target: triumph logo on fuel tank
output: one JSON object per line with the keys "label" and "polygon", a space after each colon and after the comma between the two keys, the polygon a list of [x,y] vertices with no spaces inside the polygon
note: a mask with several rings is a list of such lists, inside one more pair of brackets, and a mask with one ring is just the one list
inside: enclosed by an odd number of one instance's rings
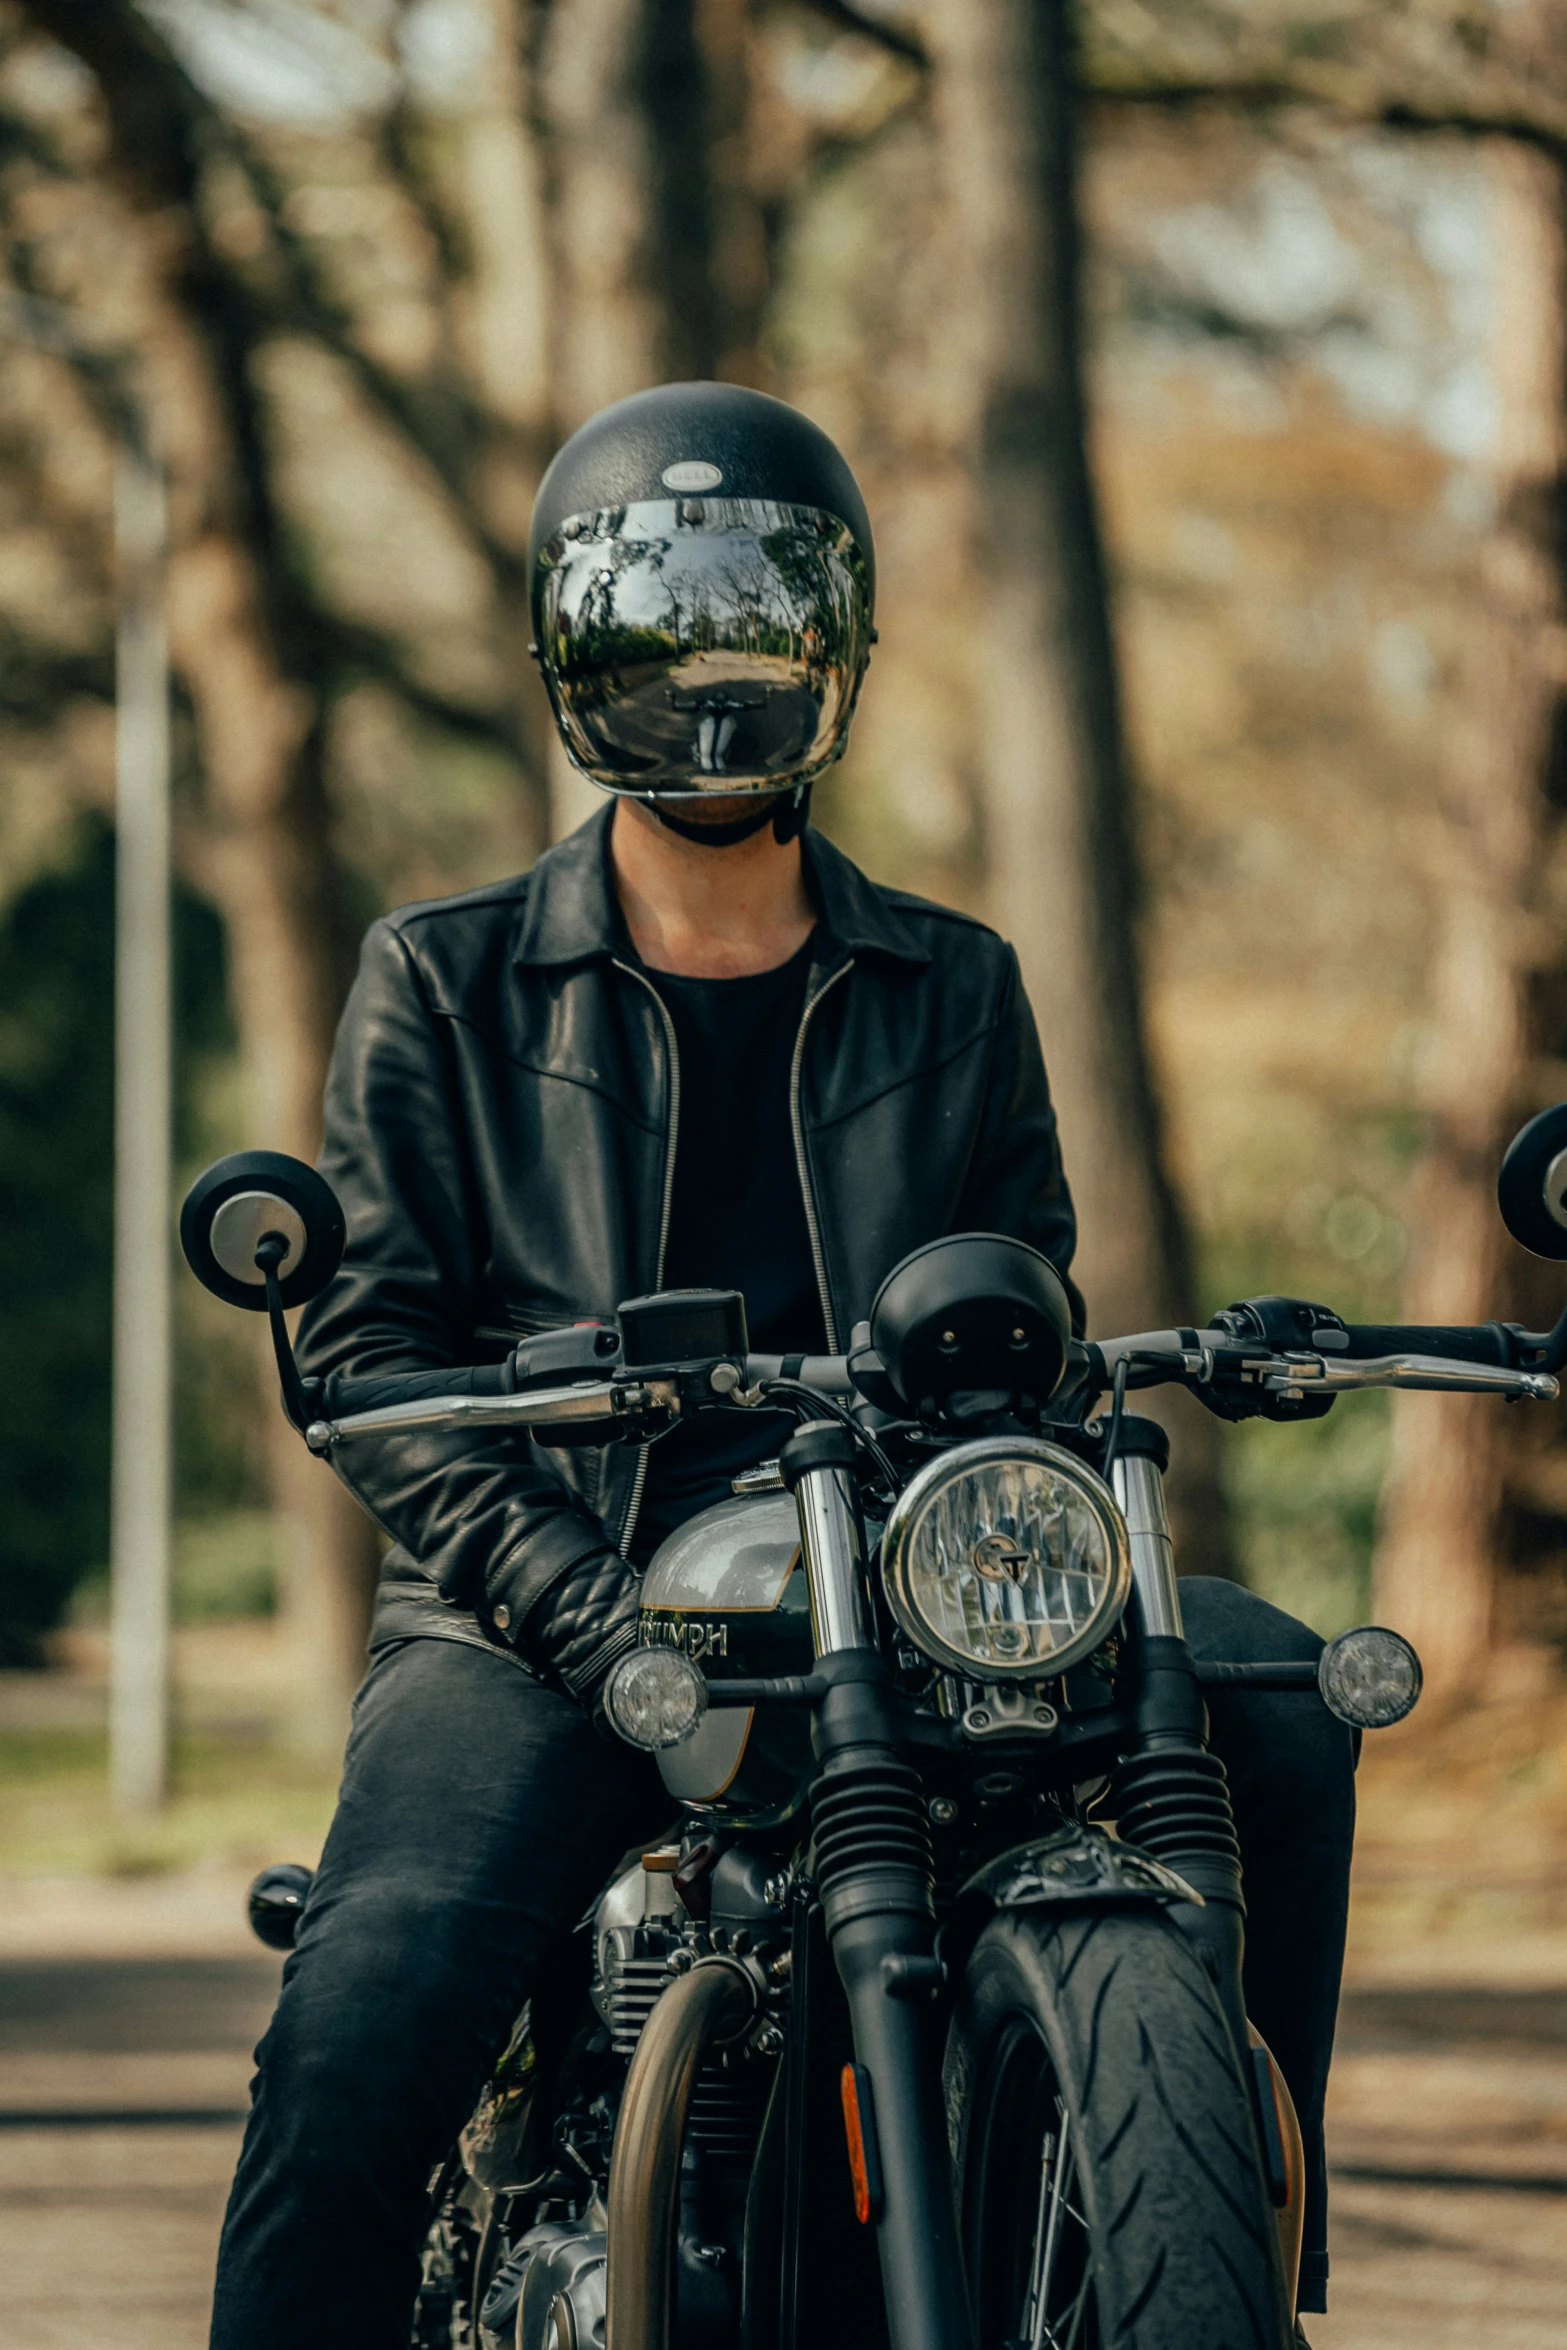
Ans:
{"label": "triumph logo on fuel tank", "polygon": [[643,1646],[663,1645],[679,1649],[695,1661],[707,1657],[727,1657],[729,1628],[726,1622],[715,1623],[670,1614],[645,1612],[641,1620],[641,1637]]}

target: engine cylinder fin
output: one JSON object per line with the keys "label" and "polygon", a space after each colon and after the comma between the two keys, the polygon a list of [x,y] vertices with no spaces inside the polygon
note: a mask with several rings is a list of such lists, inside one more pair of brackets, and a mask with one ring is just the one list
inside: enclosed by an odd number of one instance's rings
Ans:
{"label": "engine cylinder fin", "polygon": [[672,1979],[665,1956],[638,1958],[619,1958],[611,1965],[605,1985],[604,2011],[615,2053],[623,2057],[630,2057],[656,2001]]}
{"label": "engine cylinder fin", "polygon": [[710,2160],[748,2169],[754,2156],[770,2071],[753,2077],[747,2073],[732,2074],[715,2062],[703,2067],[695,2084],[688,2125],[689,2136]]}

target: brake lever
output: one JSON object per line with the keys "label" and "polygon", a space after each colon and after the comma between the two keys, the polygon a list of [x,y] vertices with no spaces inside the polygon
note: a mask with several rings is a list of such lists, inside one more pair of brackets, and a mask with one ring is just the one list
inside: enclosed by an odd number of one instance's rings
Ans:
{"label": "brake lever", "polygon": [[1261,1383],[1267,1392],[1286,1398],[1370,1389],[1495,1393],[1512,1398],[1554,1402],[1561,1390],[1554,1374],[1410,1354],[1348,1360],[1303,1355],[1284,1359]]}

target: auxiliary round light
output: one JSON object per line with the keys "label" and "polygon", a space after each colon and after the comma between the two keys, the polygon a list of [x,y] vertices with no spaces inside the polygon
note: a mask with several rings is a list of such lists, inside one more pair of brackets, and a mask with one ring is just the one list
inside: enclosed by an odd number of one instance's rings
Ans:
{"label": "auxiliary round light", "polygon": [[1423,1677],[1419,1656],[1411,1644],[1397,1633],[1381,1626],[1362,1626],[1343,1632],[1325,1646],[1318,1664],[1318,1685],[1324,1701],[1337,1718],[1360,1729],[1387,1728],[1409,1715],[1420,1696]]}
{"label": "auxiliary round light", "polygon": [[632,1745],[650,1752],[671,1748],[692,1737],[708,1708],[705,1676],[684,1652],[670,1647],[646,1647],[632,1651],[613,1668],[605,1685],[604,1702],[609,1719],[620,1736]]}
{"label": "auxiliary round light", "polygon": [[986,1439],[945,1452],[919,1472],[895,1502],[883,1539],[884,1578],[891,1611],[910,1640],[947,1670],[989,1682],[1052,1679],[1103,1643],[1124,1608],[1130,1585],[1130,1554],[1125,1522],[1107,1485],[1069,1452],[1042,1440]]}

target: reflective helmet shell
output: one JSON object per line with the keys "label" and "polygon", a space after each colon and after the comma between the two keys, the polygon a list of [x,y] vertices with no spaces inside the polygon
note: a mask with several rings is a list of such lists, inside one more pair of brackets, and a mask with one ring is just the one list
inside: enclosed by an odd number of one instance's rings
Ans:
{"label": "reflective helmet shell", "polygon": [[663,386],[613,405],[580,429],[555,457],[538,492],[529,551],[537,654],[568,756],[603,789],[647,798],[692,799],[715,793],[772,793],[810,781],[842,752],[873,639],[874,555],[868,519],[854,476],[826,434],[788,405],[739,386],[700,383]]}

